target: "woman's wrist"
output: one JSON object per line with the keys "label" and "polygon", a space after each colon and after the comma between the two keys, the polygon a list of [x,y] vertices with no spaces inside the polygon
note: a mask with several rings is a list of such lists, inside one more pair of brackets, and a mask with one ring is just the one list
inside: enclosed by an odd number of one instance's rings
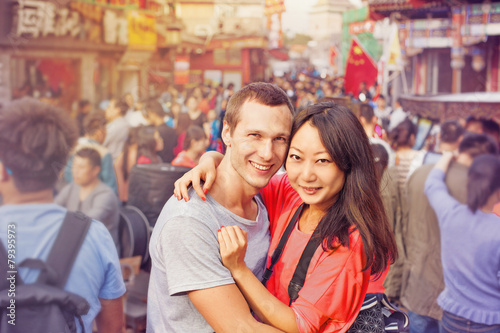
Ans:
{"label": "woman's wrist", "polygon": [[246,265],[242,265],[241,267],[238,267],[231,270],[230,271],[235,281],[238,282],[244,279],[244,277],[248,274],[253,274],[250,270]]}

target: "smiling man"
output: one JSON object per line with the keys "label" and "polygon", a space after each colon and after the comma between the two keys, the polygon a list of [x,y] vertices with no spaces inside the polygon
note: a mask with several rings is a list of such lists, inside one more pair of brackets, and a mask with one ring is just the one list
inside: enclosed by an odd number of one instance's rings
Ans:
{"label": "smiling man", "polygon": [[217,169],[217,177],[205,202],[190,191],[191,201],[181,202],[172,197],[166,204],[159,217],[151,238],[150,248],[152,267],[148,297],[148,323],[147,332],[278,332],[273,328],[256,321],[251,314],[248,306],[228,270],[222,265],[216,232],[223,226],[236,225],[247,232],[248,238],[247,265],[257,277],[261,277],[265,268],[265,262],[270,240],[268,215],[260,197],[256,196],[283,164],[287,151],[293,116],[293,107],[285,92],[273,85],[265,83],[252,83],[234,94],[229,101],[223,127],[222,138],[227,147],[226,154]]}

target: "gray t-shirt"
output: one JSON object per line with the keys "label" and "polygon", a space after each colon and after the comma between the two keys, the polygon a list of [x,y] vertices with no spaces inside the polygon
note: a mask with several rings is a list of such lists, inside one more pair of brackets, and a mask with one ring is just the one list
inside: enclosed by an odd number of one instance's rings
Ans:
{"label": "gray t-shirt", "polygon": [[148,294],[147,333],[158,332],[213,332],[213,330],[191,302],[187,294],[190,291],[210,288],[235,283],[230,272],[222,264],[216,232],[223,226],[236,225],[247,232],[248,245],[245,260],[247,265],[260,280],[263,274],[270,242],[269,223],[267,212],[259,195],[254,198],[258,205],[258,215],[256,221],[248,220],[233,213],[221,205],[209,194],[205,203],[191,188],[189,192],[190,202],[178,201],[175,197],[171,197],[164,207],[158,219],[151,236],[150,249],[152,264]]}

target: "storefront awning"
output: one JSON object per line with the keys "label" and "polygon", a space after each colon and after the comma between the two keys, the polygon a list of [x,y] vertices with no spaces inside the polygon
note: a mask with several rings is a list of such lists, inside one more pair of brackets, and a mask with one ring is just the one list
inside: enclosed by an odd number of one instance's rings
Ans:
{"label": "storefront awning", "polygon": [[424,118],[442,121],[473,116],[477,118],[488,119],[500,119],[500,92],[475,92],[471,93],[451,94],[444,95],[426,96],[411,96],[409,95],[401,97],[402,105],[404,110]]}

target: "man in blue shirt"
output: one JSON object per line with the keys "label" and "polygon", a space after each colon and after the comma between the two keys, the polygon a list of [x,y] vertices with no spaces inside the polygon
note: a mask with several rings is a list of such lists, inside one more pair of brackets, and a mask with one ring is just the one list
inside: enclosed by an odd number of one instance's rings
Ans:
{"label": "man in blue shirt", "polygon": [[[26,98],[10,103],[0,114],[0,195],[5,200],[0,208],[0,239],[4,246],[7,242],[9,225],[15,224],[16,234],[16,262],[20,263],[27,258],[46,260],[61,226],[67,211],[53,203],[53,188],[71,149],[76,141],[78,132],[74,122],[63,111],[33,99]],[[98,332],[113,333],[123,332],[123,308],[122,297],[125,291],[116,249],[108,230],[101,222],[93,220],[75,261],[64,289],[85,298],[90,305],[89,313],[81,317],[86,332],[92,332],[92,321],[96,320]],[[18,268],[19,275],[26,284],[32,283],[36,280],[39,271],[27,268]],[[79,333],[80,325],[76,324]]]}

